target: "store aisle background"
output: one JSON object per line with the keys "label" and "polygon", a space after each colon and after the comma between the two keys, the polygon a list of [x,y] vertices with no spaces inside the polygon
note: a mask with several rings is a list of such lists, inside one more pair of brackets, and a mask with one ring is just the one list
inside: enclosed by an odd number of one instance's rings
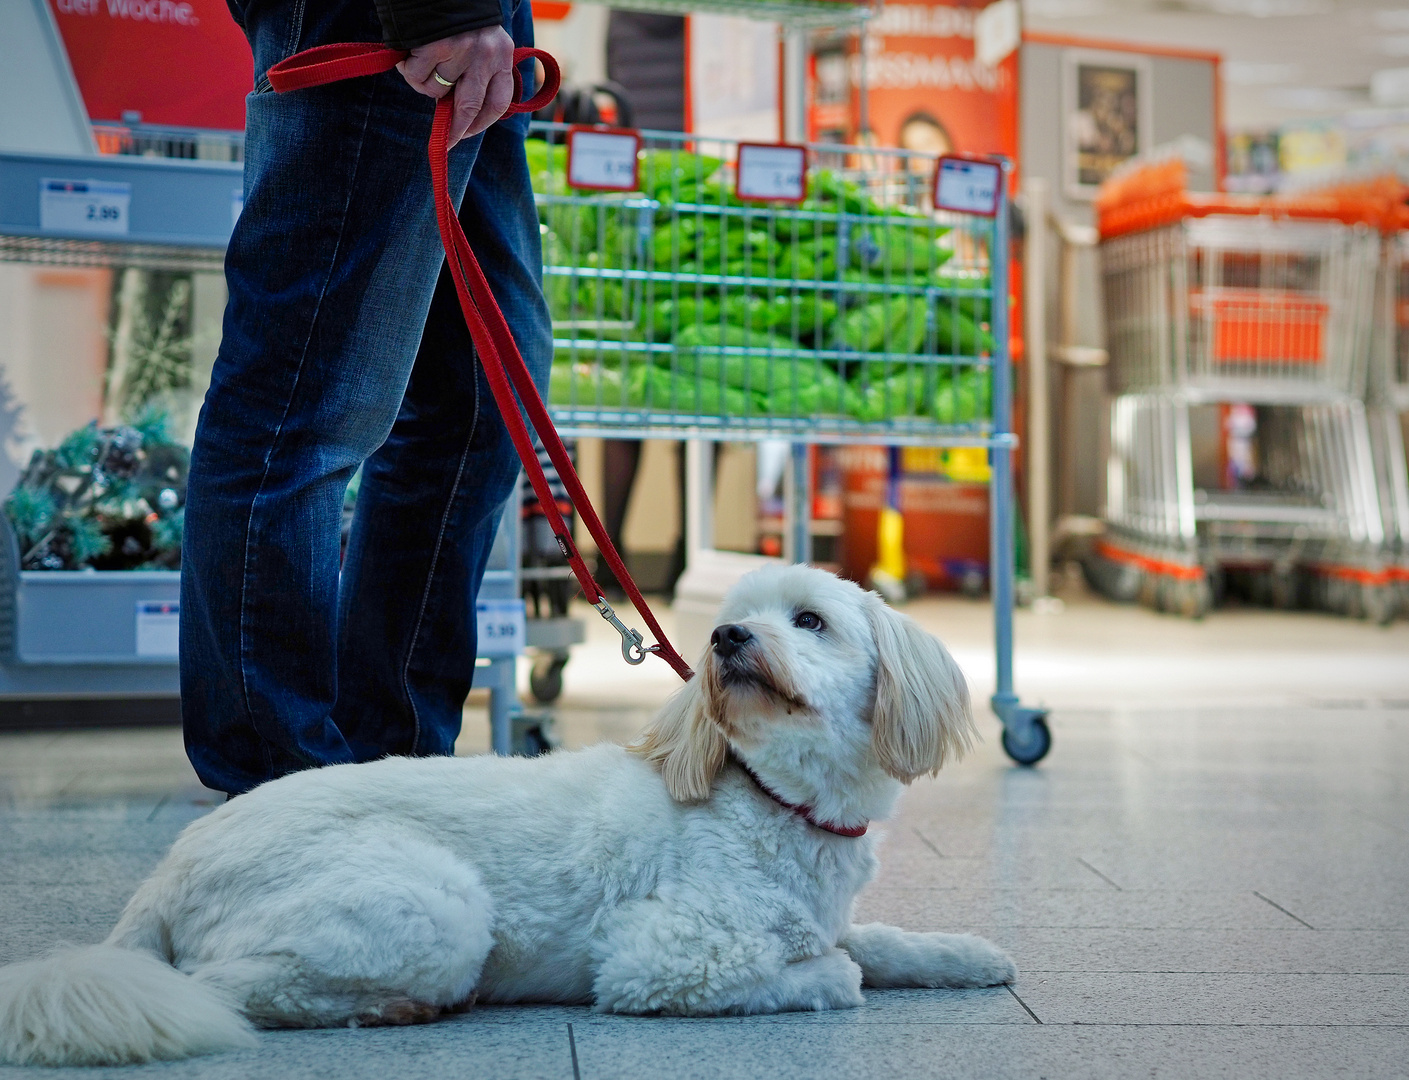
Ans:
{"label": "store aisle background", "polygon": [[[1404,1076],[1409,1068],[1409,684],[1409,624],[1383,629],[1318,615],[1223,610],[1201,624],[1086,601],[1077,589],[1061,614],[1019,613],[1018,675],[1025,696],[1053,705],[1054,752],[1035,771],[1011,767],[997,743],[997,724],[980,708],[984,745],[966,761],[914,786],[887,831],[881,876],[862,898],[858,915],[915,929],[981,932],[1013,952],[1022,973],[1013,991],[870,992],[865,1009],[827,1014],[708,1020],[609,1018],[578,1008],[487,1008],[428,1028],[264,1033],[258,1050],[134,1070],[73,1071],[72,1076],[281,1077],[854,1077]],[[216,805],[187,767],[175,729],[0,734],[0,962],[30,956],[57,940],[97,941],[181,827]],[[624,670],[613,635],[593,625],[591,641],[573,655],[558,716],[567,745],[630,737],[674,684],[664,665]],[[924,599],[909,610],[949,642],[983,700],[991,682],[988,607],[956,599]],[[461,752],[484,746],[483,707],[471,700]]]}

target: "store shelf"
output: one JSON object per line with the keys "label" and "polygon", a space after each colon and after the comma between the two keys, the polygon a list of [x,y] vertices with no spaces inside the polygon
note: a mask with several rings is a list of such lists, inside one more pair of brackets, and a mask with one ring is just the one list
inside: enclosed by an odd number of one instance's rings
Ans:
{"label": "store shelf", "polygon": [[[609,0],[611,7],[615,9],[686,15],[691,14],[710,14],[731,15],[787,24],[792,27],[815,26],[848,26],[865,20],[876,14],[877,8],[870,5],[849,3],[844,0]],[[589,0],[589,2],[608,2],[608,0]]]}
{"label": "store shelf", "polygon": [[[132,256],[145,247],[159,246],[177,249],[187,257],[214,258],[217,266],[243,203],[243,167],[241,163],[178,160],[121,156],[70,156],[0,153],[0,237],[0,258],[11,260],[99,264],[115,260],[132,266]],[[92,226],[46,223],[42,220],[43,182],[56,180],[117,185],[130,194],[123,214],[113,223]],[[169,259],[176,253],[147,251],[148,259]]]}

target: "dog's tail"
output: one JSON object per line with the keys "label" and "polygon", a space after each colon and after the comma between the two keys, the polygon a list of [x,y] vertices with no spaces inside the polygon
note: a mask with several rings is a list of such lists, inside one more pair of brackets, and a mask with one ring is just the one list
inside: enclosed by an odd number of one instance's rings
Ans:
{"label": "dog's tail", "polygon": [[49,1066],[125,1064],[186,1057],[254,1045],[256,1040],[249,1023],[216,989],[175,969],[150,951],[108,943],[82,947],[64,947],[43,958],[0,968],[0,1063]]}

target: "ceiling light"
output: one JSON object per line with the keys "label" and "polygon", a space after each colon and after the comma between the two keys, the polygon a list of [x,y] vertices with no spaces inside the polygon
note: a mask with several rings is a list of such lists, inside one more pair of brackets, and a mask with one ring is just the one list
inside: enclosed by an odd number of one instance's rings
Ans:
{"label": "ceiling light", "polygon": [[[1291,111],[1304,111],[1308,112],[1341,109],[1361,101],[1360,96],[1351,91],[1340,88],[1316,87],[1278,87],[1265,92],[1265,99],[1269,105]],[[1408,76],[1409,69],[1405,69]]]}
{"label": "ceiling light", "polygon": [[1293,83],[1301,77],[1302,71],[1300,65],[1283,63],[1262,63],[1243,61],[1224,61],[1221,66],[1222,77],[1228,84],[1240,86],[1263,86]]}
{"label": "ceiling light", "polygon": [[1333,5],[1327,0],[1200,0],[1195,4],[1179,5],[1186,8],[1193,6],[1225,15],[1248,16],[1258,18],[1287,17],[1327,14],[1333,10]]}
{"label": "ceiling light", "polygon": [[1024,18],[1072,18],[1111,13],[1116,6],[1107,0],[1023,0],[1022,7]]}
{"label": "ceiling light", "polygon": [[1393,31],[1409,31],[1409,8],[1399,8],[1397,9],[1380,9],[1372,12],[1371,17],[1374,25],[1379,29]]}
{"label": "ceiling light", "polygon": [[1371,75],[1370,94],[1372,101],[1379,105],[1396,105],[1409,104],[1409,67],[1378,70]]}

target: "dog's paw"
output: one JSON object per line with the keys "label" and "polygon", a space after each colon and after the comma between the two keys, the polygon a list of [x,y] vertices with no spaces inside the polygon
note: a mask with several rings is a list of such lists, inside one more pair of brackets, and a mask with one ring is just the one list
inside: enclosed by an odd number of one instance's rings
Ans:
{"label": "dog's paw", "polygon": [[1007,953],[985,939],[970,935],[944,935],[953,951],[953,958],[945,973],[946,979],[942,985],[953,987],[978,987],[995,986],[1013,983],[1017,977],[1016,964]]}
{"label": "dog's paw", "polygon": [[862,969],[841,949],[833,949],[821,955],[789,964],[781,983],[787,987],[778,1003],[778,1008],[811,1011],[856,1008],[865,1003],[861,992]]}

